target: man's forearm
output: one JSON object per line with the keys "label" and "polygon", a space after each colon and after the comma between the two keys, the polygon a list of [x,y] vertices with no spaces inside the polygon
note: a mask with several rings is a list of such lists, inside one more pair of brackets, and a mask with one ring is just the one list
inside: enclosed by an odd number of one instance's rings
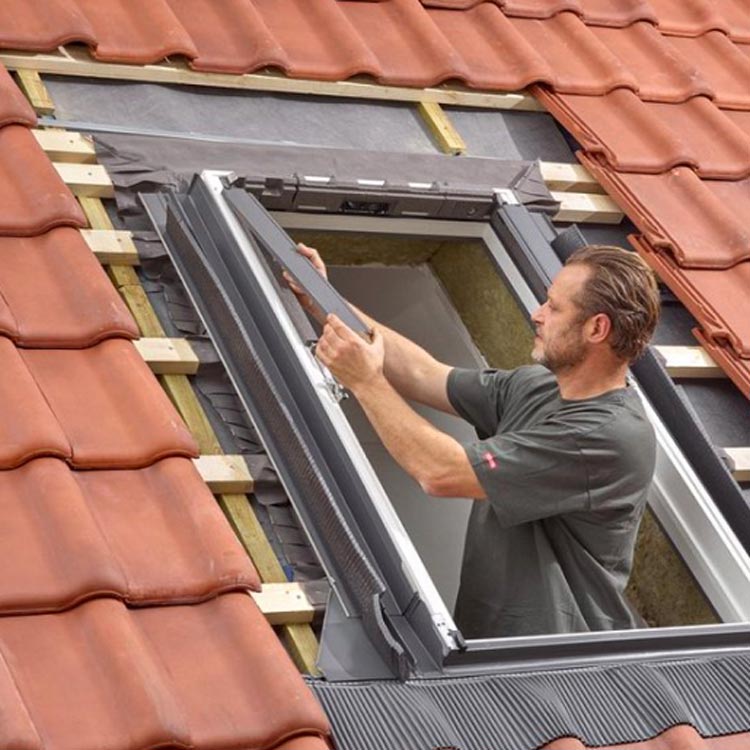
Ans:
{"label": "man's forearm", "polygon": [[428,495],[446,496],[484,497],[484,493],[462,447],[455,439],[439,430],[418,414],[409,406],[383,376],[373,381],[355,388],[353,392],[387,450],[406,472],[416,480]]}
{"label": "man's forearm", "polygon": [[407,399],[420,401],[422,395],[420,387],[426,375],[438,363],[427,351],[406,337],[389,328],[349,303],[352,308],[364,321],[371,328],[377,327],[383,337],[385,345],[385,351],[384,372],[387,379],[400,395]]}

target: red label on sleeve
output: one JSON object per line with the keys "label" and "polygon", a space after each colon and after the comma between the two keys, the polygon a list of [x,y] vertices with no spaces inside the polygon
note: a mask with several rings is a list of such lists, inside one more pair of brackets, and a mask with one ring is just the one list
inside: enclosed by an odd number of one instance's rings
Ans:
{"label": "red label on sleeve", "polygon": [[497,468],[497,463],[494,456],[490,452],[486,452],[483,456],[489,467],[493,470]]}

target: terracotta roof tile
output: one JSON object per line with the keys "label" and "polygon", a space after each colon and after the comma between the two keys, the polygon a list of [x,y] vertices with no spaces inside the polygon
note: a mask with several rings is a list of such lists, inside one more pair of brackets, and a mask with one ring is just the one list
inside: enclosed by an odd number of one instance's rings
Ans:
{"label": "terracotta roof tile", "polygon": [[82,227],[86,225],[86,220],[80,207],[29,130],[21,125],[9,125],[0,129],[0,235],[12,235],[25,236],[39,234],[57,226],[68,225]]}
{"label": "terracotta roof tile", "polygon": [[[691,725],[678,725],[669,729],[658,736],[645,741],[632,742],[603,747],[598,745],[598,750],[742,750],[747,747],[750,742],[750,733],[744,733],[706,738],[702,737]],[[568,737],[556,740],[543,746],[543,750],[588,750],[589,747],[577,739]]]}
{"label": "terracotta roof tile", "polygon": [[[253,3],[260,14],[266,26],[286,55],[286,63],[281,66],[289,75],[319,79],[347,78],[358,73],[369,73],[376,76],[380,74],[380,65],[360,32],[347,17],[345,4],[329,0],[312,5],[305,0],[260,0]],[[387,28],[391,25],[376,6],[375,26],[371,29],[373,36],[382,32],[380,26]],[[353,6],[362,5],[358,3],[348,3]]]}
{"label": "terracotta roof tile", "polygon": [[36,456],[50,455],[65,458],[70,457],[72,450],[69,441],[51,411],[43,395],[21,357],[17,348],[6,337],[0,337],[0,421],[0,470],[18,466]]}
{"label": "terracotta roof tile", "polygon": [[741,358],[728,346],[721,345],[711,340],[702,333],[700,329],[693,329],[693,334],[710,356],[721,368],[734,383],[746,398],[750,398],[750,360]]}
{"label": "terracotta roof tile", "polygon": [[579,0],[505,0],[503,3],[504,12],[511,16],[516,16],[526,18],[549,18],[563,11],[581,12],[581,4]]}
{"label": "terracotta roof tile", "polygon": [[718,30],[728,33],[730,29],[728,22],[722,14],[715,0],[648,0],[657,13],[659,30],[664,33],[682,36],[698,36],[709,31]]}
{"label": "terracotta roof tile", "polygon": [[580,94],[603,94],[620,87],[637,88],[637,80],[628,69],[588,27],[573,13],[565,12],[547,20],[513,19],[513,26],[523,37],[531,49],[536,49],[554,72],[553,84],[556,91]]}
{"label": "terracotta roof tile", "polygon": [[750,358],[750,295],[746,294],[750,286],[750,261],[741,262],[727,270],[681,268],[671,255],[654,251],[647,242],[636,237],[631,237],[630,241],[640,254],[658,274],[661,279],[673,290],[700,324],[706,336],[719,345],[729,345],[740,358]]}
{"label": "terracotta roof tile", "polygon": [[71,464],[79,468],[137,468],[149,465],[164,457],[175,455],[197,456],[197,446],[150,370],[130,342],[112,339],[84,350],[18,350],[72,446]]}
{"label": "terracotta roof tile", "polygon": [[93,28],[96,44],[93,54],[97,58],[113,62],[137,63],[144,64],[158,61],[170,55],[182,55],[193,58],[198,56],[198,52],[189,35],[177,19],[165,0],[74,0]]}
{"label": "terracotta roof tile", "polygon": [[625,172],[660,173],[679,165],[692,166],[701,177],[716,179],[738,179],[750,175],[750,139],[720,110],[707,97],[696,97],[680,104],[645,103],[629,90],[619,89],[603,96],[593,97],[549,93],[536,86],[535,92],[556,118],[563,122],[587,151],[600,154],[616,169]]}
{"label": "terracotta roof tile", "polygon": [[[265,24],[259,10],[246,0],[226,0],[219,5],[213,0],[167,0],[172,11],[192,39],[199,54],[190,64],[194,69],[232,73],[241,73],[267,66],[288,67],[288,58],[276,39]],[[226,17],[232,17],[232,25],[226,23]]]}
{"label": "terracotta roof tile", "polygon": [[678,103],[699,95],[714,97],[715,92],[692,57],[681,54],[679,49],[671,43],[675,38],[664,37],[650,23],[640,22],[624,28],[589,27],[590,32],[631,70],[638,84],[637,94],[642,100],[672,103]]}
{"label": "terracotta roof tile", "polygon": [[682,266],[701,268],[728,268],[743,260],[750,259],[750,229],[744,219],[750,211],[750,181],[703,181],[689,168],[677,168],[661,175],[652,175],[619,173],[603,165],[596,159],[580,154],[579,158],[616,199],[654,247],[669,250]]}
{"label": "terracotta roof tile", "polygon": [[16,721],[0,724],[0,745],[34,749],[51,746],[59,750],[107,747],[139,749],[164,745],[204,748],[269,748],[289,737],[300,734],[325,735],[328,723],[267,622],[247,594],[228,594],[201,605],[129,609],[110,598],[91,601],[63,614],[0,618],[0,694],[9,696],[3,707]]}
{"label": "terracotta roof tile", "polygon": [[670,37],[667,42],[686,60],[690,60],[709,84],[715,93],[715,102],[718,106],[726,108],[745,109],[750,108],[750,59],[721,32],[713,31],[695,38]]}
{"label": "terracotta roof tile", "polygon": [[80,9],[76,0],[46,0],[43,5],[37,0],[4,0],[0,5],[0,46],[23,50],[38,51],[49,50],[71,42],[81,42],[93,45],[96,39],[91,25]]}
{"label": "terracotta roof tile", "polygon": [[357,39],[362,33],[377,62],[378,69],[377,78],[394,84],[412,86],[429,86],[451,78],[456,78],[467,81],[472,80],[472,70],[451,44],[432,17],[432,13],[447,12],[439,10],[428,12],[418,3],[411,0],[391,0],[387,3],[377,4],[344,1],[338,3],[348,20],[357,31]]}
{"label": "terracotta roof tile", "polygon": [[7,335],[23,347],[86,347],[112,336],[138,338],[138,327],[93,254],[77,230],[62,226],[40,236],[26,238],[0,237],[0,333]]}
{"label": "terracotta roof tile", "polygon": [[621,28],[640,21],[647,21],[656,24],[657,16],[651,4],[646,0],[580,0],[585,22],[592,25]]}
{"label": "terracotta roof tile", "polygon": [[4,66],[0,63],[0,128],[13,123],[30,126],[36,125],[36,114],[28,101],[15,84]]}
{"label": "terracotta roof tile", "polygon": [[552,82],[556,80],[556,74],[535,46],[527,41],[515,26],[514,21],[508,18],[492,3],[483,3],[474,9],[459,14],[448,11],[430,11],[430,17],[460,55],[462,60],[472,71],[473,83],[481,87],[498,88],[505,90],[518,90],[535,81]]}
{"label": "terracotta roof tile", "polygon": [[231,589],[260,589],[257,574],[190,460],[181,458],[166,459],[144,470],[74,472],[61,460],[41,457],[17,469],[0,472],[0,614],[63,611],[86,599],[110,595],[138,605],[199,601]]}

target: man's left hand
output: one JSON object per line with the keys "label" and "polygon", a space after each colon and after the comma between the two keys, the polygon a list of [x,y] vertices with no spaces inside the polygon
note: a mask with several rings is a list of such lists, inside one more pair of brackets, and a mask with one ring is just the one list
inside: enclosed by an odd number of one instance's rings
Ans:
{"label": "man's left hand", "polygon": [[316,347],[316,356],[331,372],[343,386],[354,392],[359,388],[373,382],[383,376],[384,358],[384,346],[382,336],[376,329],[373,330],[370,342],[366,341],[347,326],[336,316],[332,314],[327,317],[323,333]]}

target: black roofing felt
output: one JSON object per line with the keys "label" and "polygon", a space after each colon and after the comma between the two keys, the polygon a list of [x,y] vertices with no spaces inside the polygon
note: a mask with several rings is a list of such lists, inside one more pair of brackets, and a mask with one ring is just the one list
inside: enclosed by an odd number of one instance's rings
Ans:
{"label": "black roofing felt", "polygon": [[540,747],[555,739],[567,736],[577,737],[589,746],[608,745],[646,740],[677,724],[690,724],[706,737],[750,731],[750,696],[745,685],[750,664],[750,650],[737,654],[672,662],[626,664],[565,671],[393,682],[328,683],[314,679],[307,680],[332,722],[337,750],[414,750],[432,748],[457,748],[461,750],[514,750]]}

